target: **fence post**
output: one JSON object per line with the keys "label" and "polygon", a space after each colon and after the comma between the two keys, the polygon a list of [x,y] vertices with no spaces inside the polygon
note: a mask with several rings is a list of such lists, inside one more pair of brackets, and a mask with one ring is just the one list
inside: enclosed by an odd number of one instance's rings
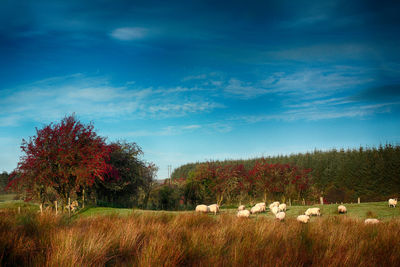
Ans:
{"label": "fence post", "polygon": [[40,207],[40,212],[42,215],[43,211],[43,207],[41,202]]}
{"label": "fence post", "polygon": [[22,213],[21,212],[21,207],[18,207],[18,214]]}
{"label": "fence post", "polygon": [[323,205],[324,204],[323,201],[323,197],[320,197],[320,204]]}
{"label": "fence post", "polygon": [[302,201],[302,205],[305,206],[305,199],[303,197]]}
{"label": "fence post", "polygon": [[69,218],[71,215],[71,210],[70,203],[71,205],[70,201],[70,198],[68,198],[68,208]]}
{"label": "fence post", "polygon": [[82,208],[86,207],[85,206],[85,190],[83,189],[82,203]]}
{"label": "fence post", "polygon": [[291,206],[291,198],[289,198],[289,206]]}
{"label": "fence post", "polygon": [[57,201],[54,201],[55,207],[55,213],[57,216],[58,212],[58,206]]}
{"label": "fence post", "polygon": [[358,204],[360,204],[360,197],[358,197]]}

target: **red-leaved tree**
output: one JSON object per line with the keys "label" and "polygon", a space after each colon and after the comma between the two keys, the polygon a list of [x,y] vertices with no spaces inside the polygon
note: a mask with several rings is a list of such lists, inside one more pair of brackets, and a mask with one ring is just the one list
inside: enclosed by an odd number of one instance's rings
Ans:
{"label": "red-leaved tree", "polygon": [[22,141],[21,149],[24,154],[21,158],[16,169],[12,172],[12,179],[8,186],[27,193],[27,199],[38,198],[42,203],[45,199],[45,194],[50,189],[56,192],[58,198],[62,199],[64,205],[72,194],[87,187],[92,186],[96,178],[102,179],[104,172],[110,168],[106,162],[109,156],[109,149],[103,138],[98,136],[95,132],[92,124],[84,125],[72,115],[64,118],[60,123],[56,124],[52,123],[40,129],[36,129],[36,135],[26,140]]}
{"label": "red-leaved tree", "polygon": [[268,195],[272,196],[275,194],[280,194],[283,198],[288,197],[296,197],[300,198],[308,189],[310,184],[310,169],[301,169],[295,166],[292,166],[288,164],[282,164],[278,163],[274,164],[270,164],[262,160],[256,162],[252,169],[249,171],[249,175],[259,192],[262,194],[264,203],[267,199]]}

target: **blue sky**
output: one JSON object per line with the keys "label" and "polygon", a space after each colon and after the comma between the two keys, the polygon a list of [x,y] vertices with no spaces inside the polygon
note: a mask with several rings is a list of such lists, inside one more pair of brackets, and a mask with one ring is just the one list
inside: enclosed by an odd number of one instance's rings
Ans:
{"label": "blue sky", "polygon": [[59,121],[66,115],[74,113],[85,123],[92,122],[100,135],[107,136],[109,141],[121,139],[136,142],[143,148],[146,160],[155,162],[160,168],[158,178],[166,178],[168,164],[175,168],[184,163],[214,159],[231,159],[303,152],[315,149],[350,148],[400,142],[400,5],[398,1],[155,1],[23,1],[3,0],[0,5],[0,171],[10,171],[16,167],[19,158],[21,140],[35,134],[35,130],[50,122]]}

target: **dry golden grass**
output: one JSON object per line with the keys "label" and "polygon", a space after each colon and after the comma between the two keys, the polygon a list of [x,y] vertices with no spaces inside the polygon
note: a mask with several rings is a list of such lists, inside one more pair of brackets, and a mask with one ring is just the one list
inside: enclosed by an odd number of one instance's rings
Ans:
{"label": "dry golden grass", "polygon": [[231,214],[223,214],[216,217],[191,213],[175,214],[162,213],[142,214],[135,213],[129,217],[103,216],[88,218],[81,218],[71,222],[62,216],[27,214],[19,216],[13,213],[5,213],[0,218],[0,262],[2,266],[100,266],[107,265],[130,266],[400,266],[400,220],[395,219],[375,225],[364,225],[362,221],[344,216],[332,216],[324,218],[314,218],[309,224],[303,225],[290,218],[282,222],[263,217],[240,219]]}

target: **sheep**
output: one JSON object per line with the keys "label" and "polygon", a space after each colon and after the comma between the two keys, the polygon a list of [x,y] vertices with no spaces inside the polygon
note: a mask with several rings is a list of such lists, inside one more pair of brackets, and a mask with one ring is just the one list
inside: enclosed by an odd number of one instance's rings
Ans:
{"label": "sheep", "polygon": [[339,215],[341,213],[347,213],[347,208],[343,205],[339,205],[338,207],[338,211]]}
{"label": "sheep", "polygon": [[310,216],[312,215],[321,216],[320,209],[321,208],[310,208],[306,210],[305,215]]}
{"label": "sheep", "polygon": [[280,221],[284,220],[286,215],[285,212],[279,212],[275,215],[276,219],[278,219]]}
{"label": "sheep", "polygon": [[271,212],[276,215],[279,211],[279,207],[275,206],[273,208],[272,206]]}
{"label": "sheep", "polygon": [[263,211],[263,207],[261,206],[255,206],[253,207],[252,207],[250,211],[252,213],[250,214],[261,213]]}
{"label": "sheep", "polygon": [[269,205],[269,209],[272,210],[272,207],[277,206],[275,207],[279,207],[280,202],[279,204],[279,202],[274,202]]}
{"label": "sheep", "polygon": [[208,206],[209,210],[209,212],[214,212],[215,216],[218,211],[219,213],[219,205],[217,204],[213,204]]}
{"label": "sheep", "polygon": [[366,224],[376,224],[380,222],[378,219],[374,219],[368,218],[370,219],[367,219],[363,222]]}
{"label": "sheep", "polygon": [[287,205],[284,203],[283,203],[279,205],[279,210],[282,211],[286,211]]}
{"label": "sheep", "polygon": [[250,215],[250,211],[246,210],[240,210],[239,212],[238,210],[237,217],[240,218],[248,218]]}
{"label": "sheep", "polygon": [[310,219],[311,218],[307,215],[300,215],[297,217],[297,221],[303,223],[308,223]]}
{"label": "sheep", "polygon": [[260,206],[261,207],[263,212],[266,210],[266,204],[263,202],[259,203],[258,203],[254,206]]}
{"label": "sheep", "polygon": [[245,205],[241,205],[238,207],[238,211],[241,211],[245,210]]}
{"label": "sheep", "polygon": [[397,204],[397,198],[395,199],[389,199],[388,201],[389,207],[393,207],[392,206],[395,208]]}
{"label": "sheep", "polygon": [[201,205],[197,205],[195,209],[196,212],[207,213],[210,211],[209,207],[207,205],[203,205],[203,204]]}

